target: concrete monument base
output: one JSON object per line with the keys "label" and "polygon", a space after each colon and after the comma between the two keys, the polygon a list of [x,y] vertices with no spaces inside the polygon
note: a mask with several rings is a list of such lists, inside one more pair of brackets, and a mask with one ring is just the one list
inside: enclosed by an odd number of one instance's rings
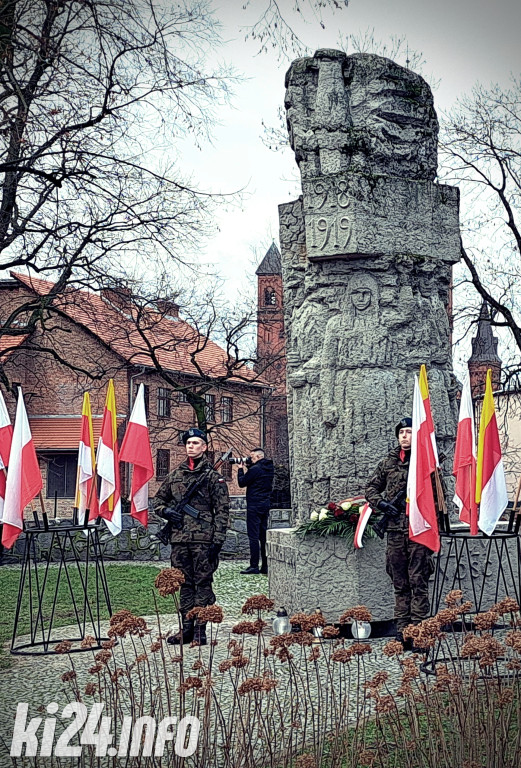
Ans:
{"label": "concrete monument base", "polygon": [[[361,550],[356,550],[343,539],[335,537],[300,537],[295,534],[295,528],[282,528],[267,531],[267,544],[270,598],[274,600],[276,607],[284,606],[289,614],[302,610],[310,612],[319,606],[327,621],[334,623],[346,609],[362,604],[370,610],[374,621],[385,622],[393,619],[394,596],[391,582],[385,570],[385,543],[379,539],[368,539]],[[521,602],[521,551],[518,536],[506,537],[504,526],[500,525],[497,533],[491,539],[482,535],[470,537],[463,527],[454,526],[455,537],[443,537],[436,578],[431,579],[434,607],[445,608],[444,596],[452,589],[462,589],[465,598],[472,602],[472,612],[486,610],[503,597],[509,596]]]}
{"label": "concrete monument base", "polygon": [[338,537],[310,537],[302,538],[296,535],[294,527],[267,531],[268,566],[270,598],[274,600],[277,608],[284,605],[289,614],[302,610],[310,612],[319,606],[327,621],[334,623],[347,608],[362,604],[368,607],[375,621],[393,620],[394,597],[391,582],[385,571],[385,544],[379,539],[369,539],[362,550],[355,550],[352,544]]}

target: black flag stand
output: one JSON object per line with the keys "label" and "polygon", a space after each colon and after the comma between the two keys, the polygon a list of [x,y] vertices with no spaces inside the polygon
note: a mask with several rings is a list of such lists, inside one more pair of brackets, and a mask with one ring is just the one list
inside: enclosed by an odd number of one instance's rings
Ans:
{"label": "black flag stand", "polygon": [[[468,527],[453,527],[450,532],[440,532],[441,547],[437,557],[433,583],[431,616],[446,607],[445,598],[451,590],[462,590],[464,600],[470,600],[473,608],[466,614],[460,626],[447,630],[447,637],[451,631],[469,632],[474,630],[473,616],[489,609],[504,597],[511,597],[521,604],[521,550],[518,519],[515,524],[512,516],[508,527],[496,529],[490,537],[480,532],[477,536],[471,536]],[[427,674],[436,674],[436,665],[454,659],[453,652],[450,659],[444,657],[443,643],[439,643],[428,651],[421,669]]]}
{"label": "black flag stand", "polygon": [[[24,527],[25,547],[21,570],[11,647],[11,654],[30,655],[43,655],[54,653],[54,644],[67,640],[80,644],[89,634],[95,641],[87,647],[72,647],[71,652],[100,648],[102,643],[101,628],[102,614],[106,608],[108,617],[112,613],[108,587],[100,542],[98,525],[87,525],[88,513],[80,524],[76,511],[72,520],[58,523],[43,514],[43,527],[34,511],[35,526]],[[65,638],[55,636],[57,616],[58,597],[63,598],[64,593],[70,600],[70,622],[75,628],[72,636]],[[40,548],[41,536],[50,536],[47,560],[39,558],[39,551],[47,549],[47,542]],[[18,630],[21,634],[30,636],[27,642],[17,643]],[[57,551],[57,558],[51,563],[52,551]],[[81,531],[81,538],[76,536]]]}

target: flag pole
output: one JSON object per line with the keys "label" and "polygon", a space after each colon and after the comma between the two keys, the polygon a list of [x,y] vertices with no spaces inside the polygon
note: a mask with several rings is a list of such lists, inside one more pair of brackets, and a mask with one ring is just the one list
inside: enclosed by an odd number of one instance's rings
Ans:
{"label": "flag pole", "polygon": [[512,516],[515,516],[515,526],[514,530],[516,535],[520,534],[519,533],[521,522],[521,508],[517,511],[516,511],[520,496],[521,492],[521,474],[518,483],[514,500],[512,512]]}
{"label": "flag pole", "polygon": [[40,489],[39,495],[40,505],[44,524],[44,528],[46,531],[49,530],[48,519],[45,507],[45,505],[42,492]]}
{"label": "flag pole", "polygon": [[[513,511],[516,512],[516,510],[521,492],[521,476],[520,474],[519,480],[517,486],[516,492],[513,505]],[[520,515],[521,513],[521,508],[519,511]]]}
{"label": "flag pole", "polygon": [[84,517],[83,523],[84,527],[88,525],[90,509],[90,503],[91,505],[94,490],[97,483],[97,466],[93,466],[93,472],[91,480],[91,487],[87,501]]}
{"label": "flag pole", "polygon": [[440,468],[436,467],[434,474],[435,482],[436,504],[438,510],[442,515],[443,526],[446,533],[450,533],[450,521],[444,492],[440,476],[441,472]]}

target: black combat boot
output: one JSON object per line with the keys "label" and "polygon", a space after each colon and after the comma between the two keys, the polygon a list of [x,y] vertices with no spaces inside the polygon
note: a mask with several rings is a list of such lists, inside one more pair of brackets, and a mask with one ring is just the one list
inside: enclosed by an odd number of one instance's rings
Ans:
{"label": "black combat boot", "polygon": [[405,651],[413,651],[413,642],[411,638],[405,639],[402,631],[397,631],[395,636],[396,640],[402,644]]}
{"label": "black combat boot", "polygon": [[194,624],[193,620],[185,620],[182,625],[182,629],[175,634],[167,638],[167,642],[170,644],[190,644],[194,637]]}
{"label": "black combat boot", "polygon": [[203,646],[207,645],[206,627],[206,623],[202,623],[200,624],[196,624],[194,629],[193,640],[193,644]]}

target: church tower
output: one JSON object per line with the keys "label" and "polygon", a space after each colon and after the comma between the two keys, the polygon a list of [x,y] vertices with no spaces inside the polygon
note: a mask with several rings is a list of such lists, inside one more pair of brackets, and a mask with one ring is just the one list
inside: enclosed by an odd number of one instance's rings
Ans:
{"label": "church tower", "polygon": [[492,383],[493,391],[499,390],[500,386],[502,363],[497,351],[498,339],[493,333],[487,303],[483,302],[479,316],[476,335],[472,340],[472,354],[468,361],[468,366],[472,396],[474,398],[484,395],[487,369],[492,369]]}

